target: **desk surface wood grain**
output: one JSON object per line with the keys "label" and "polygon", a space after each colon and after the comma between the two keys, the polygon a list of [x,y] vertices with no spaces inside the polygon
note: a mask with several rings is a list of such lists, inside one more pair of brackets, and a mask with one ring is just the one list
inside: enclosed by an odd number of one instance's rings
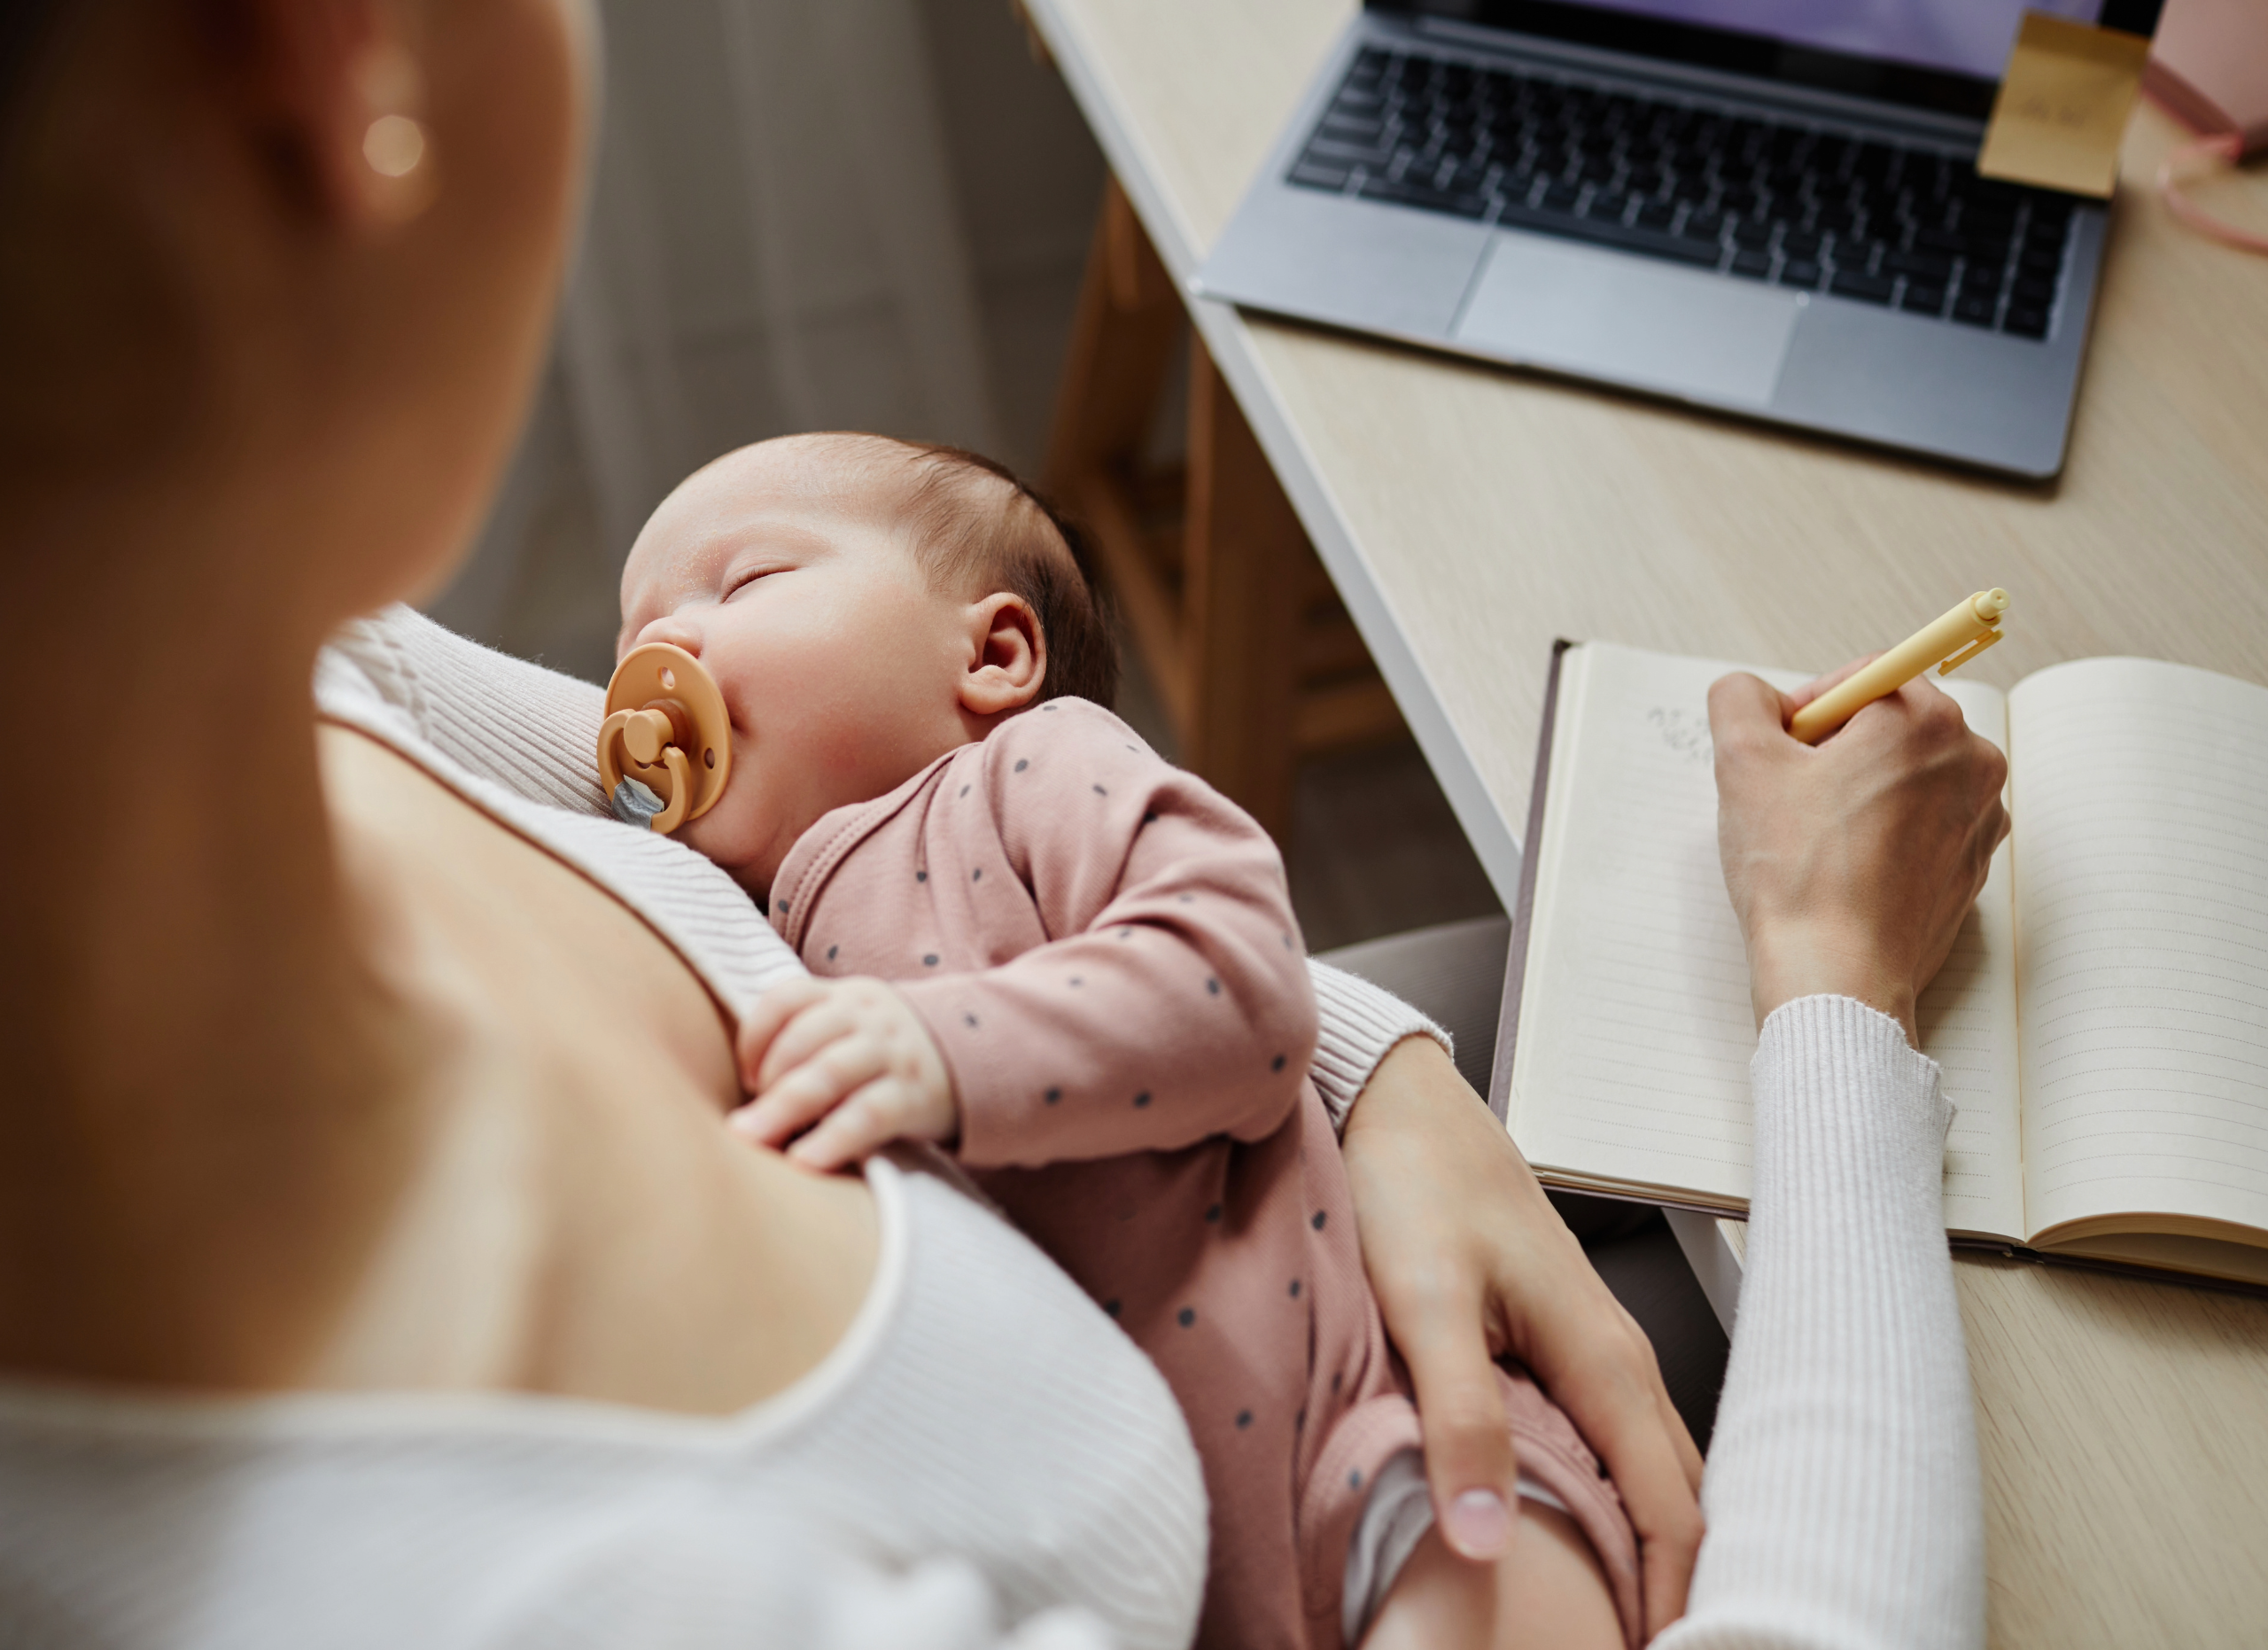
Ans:
{"label": "desk surface wood grain", "polygon": [[[2268,263],[2195,237],[2171,219],[2149,183],[2177,129],[2146,107],[2130,132],[2098,317],[2063,478],[2044,486],[2013,483],[1566,383],[1196,307],[1201,325],[1502,889],[1526,806],[1549,642],[1562,634],[1780,665],[1823,667],[1894,641],[1970,589],[2002,584],[2016,598],[2008,641],[1973,668],[2002,686],[2052,661],[2114,652],[2163,657],[2268,682]],[[1965,1260],[1958,1266],[1985,1463],[1992,1639],[2005,1646],[2258,1645],[2268,1641],[2268,1302],[2008,1262]],[[1029,0],[1030,8],[1170,268],[1184,278],[1201,261],[1351,8],[1344,0]],[[2268,213],[2268,183],[2255,175],[2218,185],[2233,213]]]}

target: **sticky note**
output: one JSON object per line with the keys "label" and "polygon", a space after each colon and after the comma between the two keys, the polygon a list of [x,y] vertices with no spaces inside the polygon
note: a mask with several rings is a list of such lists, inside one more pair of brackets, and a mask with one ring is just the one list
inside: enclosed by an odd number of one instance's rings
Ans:
{"label": "sticky note", "polygon": [[1977,166],[1984,175],[2101,198],[2110,197],[2116,184],[2120,145],[2150,48],[2148,38],[2032,12],[2025,13],[1996,101]]}

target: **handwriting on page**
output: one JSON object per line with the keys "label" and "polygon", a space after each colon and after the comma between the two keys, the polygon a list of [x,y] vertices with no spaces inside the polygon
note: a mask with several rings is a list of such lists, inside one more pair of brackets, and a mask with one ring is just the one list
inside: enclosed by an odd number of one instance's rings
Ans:
{"label": "handwriting on page", "polygon": [[1596,645],[1576,656],[1585,676],[1564,775],[1555,761],[1554,818],[1540,870],[1536,954],[1550,965],[1528,976],[1534,1008],[1523,1013],[1521,1084],[1539,1102],[1521,1109],[1517,1138],[1534,1160],[1642,1185],[1684,1187],[1735,1201],[1747,1196],[1751,1131],[1747,1068],[1754,1040],[1743,943],[1723,885],[1715,842],[1715,793],[1705,699],[1715,666]]}
{"label": "handwriting on page", "polygon": [[1698,715],[1685,707],[1655,705],[1646,712],[1646,720],[1670,749],[1698,764],[1713,767],[1713,744],[1705,712]]}

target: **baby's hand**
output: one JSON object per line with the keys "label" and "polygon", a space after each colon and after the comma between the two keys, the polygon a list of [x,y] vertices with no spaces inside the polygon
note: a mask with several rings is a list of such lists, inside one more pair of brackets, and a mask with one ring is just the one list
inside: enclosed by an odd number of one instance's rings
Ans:
{"label": "baby's hand", "polygon": [[786,1149],[790,1158],[824,1171],[859,1160],[896,1139],[945,1140],[959,1132],[959,1112],[944,1061],[924,1022],[902,995],[879,978],[796,981],[765,992],[740,1028],[737,1053],[741,1079],[754,1099],[730,1117],[730,1127],[757,1142]]}

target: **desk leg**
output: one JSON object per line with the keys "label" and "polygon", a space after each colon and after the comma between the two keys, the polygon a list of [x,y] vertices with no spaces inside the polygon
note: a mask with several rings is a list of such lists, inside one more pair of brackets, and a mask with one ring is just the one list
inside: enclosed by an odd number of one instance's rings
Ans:
{"label": "desk leg", "polygon": [[1185,323],[1172,282],[1142,231],[1128,200],[1114,179],[1107,186],[1088,260],[1050,437],[1044,486],[1091,530],[1108,583],[1177,740],[1186,742],[1191,685],[1184,655],[1179,512],[1184,486],[1182,468],[1146,463],[1145,450]]}
{"label": "desk leg", "polygon": [[[1395,708],[1225,383],[1184,320],[1178,292],[1115,180],[1107,188],[1088,263],[1051,437],[1045,486],[1093,531],[1104,571],[1189,767],[1254,814],[1281,844],[1288,843],[1296,765],[1301,757],[1387,741],[1405,733]],[[1160,464],[1146,453],[1176,351],[1188,337],[1190,391],[1185,463]]]}
{"label": "desk leg", "polygon": [[1184,754],[1189,766],[1249,812],[1281,844],[1289,837],[1295,762],[1293,720],[1298,685],[1302,560],[1311,555],[1302,530],[1230,391],[1205,351],[1192,339],[1189,454],[1184,545],[1187,660],[1193,676]]}

